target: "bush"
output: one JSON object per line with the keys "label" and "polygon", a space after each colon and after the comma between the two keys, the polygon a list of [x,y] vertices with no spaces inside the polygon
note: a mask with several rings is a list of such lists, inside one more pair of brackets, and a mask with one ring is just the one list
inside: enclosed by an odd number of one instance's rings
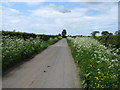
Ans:
{"label": "bush", "polygon": [[120,41],[120,35],[113,35],[115,36],[111,35],[107,35],[103,36],[98,36],[95,38],[107,47],[118,48],[116,49],[120,48],[120,44],[119,39]]}
{"label": "bush", "polygon": [[28,33],[22,32],[18,32],[4,31],[0,31],[3,37],[4,36],[10,36],[8,37],[16,36],[18,38],[23,38],[25,40],[30,38],[34,38],[34,40],[37,36],[38,37],[43,40],[46,41],[50,39],[51,38],[59,38],[61,36],[55,35],[48,35],[40,34]]}

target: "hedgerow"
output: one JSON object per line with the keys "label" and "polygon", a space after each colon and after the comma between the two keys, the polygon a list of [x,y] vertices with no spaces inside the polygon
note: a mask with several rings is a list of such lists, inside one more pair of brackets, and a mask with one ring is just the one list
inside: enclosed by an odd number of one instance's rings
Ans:
{"label": "hedgerow", "polygon": [[28,33],[14,32],[9,32],[3,31],[2,35],[0,35],[0,38],[2,38],[2,42],[0,44],[1,48],[0,46],[0,50],[2,51],[2,68],[3,72],[4,72],[13,66],[20,62],[25,60],[29,58],[33,55],[38,53],[46,48],[50,45],[58,41],[59,40],[61,39],[57,36],[49,35],[37,35],[32,33]]}
{"label": "hedgerow", "polygon": [[22,32],[18,32],[4,31],[0,31],[2,36],[8,36],[9,34],[10,38],[12,36],[17,36],[19,38],[23,38],[25,40],[30,38],[31,37],[35,39],[37,37],[38,37],[43,40],[46,41],[50,39],[51,38],[59,38],[59,36],[57,35],[52,35],[38,34],[30,33]]}
{"label": "hedgerow", "polygon": [[107,47],[118,48],[116,49],[120,48],[120,41],[119,43],[120,39],[120,35],[106,35],[102,36],[96,36],[96,39],[106,46]]}

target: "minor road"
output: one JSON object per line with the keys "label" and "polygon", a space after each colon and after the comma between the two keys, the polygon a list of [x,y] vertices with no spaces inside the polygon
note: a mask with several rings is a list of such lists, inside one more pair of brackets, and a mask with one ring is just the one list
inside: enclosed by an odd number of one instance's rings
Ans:
{"label": "minor road", "polygon": [[61,40],[55,44],[49,47],[45,50],[39,54],[38,53],[35,57],[21,65],[11,71],[7,74],[3,76],[3,83],[2,81],[3,88],[80,88],[79,76],[78,71],[74,63],[74,61],[70,52],[70,50],[67,43],[66,39],[63,39]]}

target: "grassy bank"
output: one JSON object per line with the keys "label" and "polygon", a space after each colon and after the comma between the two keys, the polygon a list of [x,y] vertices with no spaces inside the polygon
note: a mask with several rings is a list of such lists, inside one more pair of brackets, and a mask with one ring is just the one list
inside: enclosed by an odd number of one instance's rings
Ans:
{"label": "grassy bank", "polygon": [[[19,35],[18,36],[16,35],[6,34],[8,35],[2,34],[4,35],[0,35],[0,38],[2,38],[2,42],[0,44],[1,48],[0,49],[2,52],[2,68],[3,72],[4,72],[13,66],[22,61],[26,60],[26,59],[31,57],[31,56],[40,52],[49,46],[53,44],[59,40],[60,40],[60,38],[53,36],[54,37],[50,36],[49,38],[45,39],[46,37],[46,35],[44,35],[44,40],[43,38],[43,34],[42,36],[38,35],[40,36],[36,35],[36,37],[35,34],[31,36],[30,35],[32,35],[28,33],[24,34],[24,37],[22,36],[23,34],[22,32],[21,36]],[[13,32],[15,33],[13,34],[18,34],[18,33]],[[11,33],[13,33],[12,31]],[[34,35],[35,37],[33,37]],[[29,39],[28,37],[29,36]]]}
{"label": "grassy bank", "polygon": [[68,39],[68,43],[71,49],[72,54],[74,58],[75,62],[79,68],[80,70],[80,78],[83,88],[90,88],[88,89],[97,88],[118,88],[119,86],[119,80],[118,75],[119,77],[119,70],[118,72],[119,66],[118,55],[116,53],[118,52],[118,48],[115,52],[113,49],[109,49],[107,48],[96,40],[90,37],[79,37],[73,38],[69,37]]}

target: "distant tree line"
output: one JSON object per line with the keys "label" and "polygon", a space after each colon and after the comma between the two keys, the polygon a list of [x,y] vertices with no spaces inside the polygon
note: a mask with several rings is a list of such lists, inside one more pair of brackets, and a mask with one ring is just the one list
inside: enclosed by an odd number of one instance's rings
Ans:
{"label": "distant tree line", "polygon": [[[112,35],[114,34],[107,31],[102,31],[101,34],[103,36],[108,35]],[[95,37],[97,33],[101,33],[98,31],[94,31],[90,34],[94,37]],[[116,35],[120,35],[120,30],[119,30],[114,33]]]}
{"label": "distant tree line", "polygon": [[[102,36],[111,35],[120,35],[120,30],[117,31],[116,30],[114,34],[108,31],[102,31],[101,34]],[[58,36],[62,36],[64,38],[68,37],[66,36],[67,32],[65,28],[64,30],[63,28],[62,33],[59,33]],[[101,32],[99,31],[94,31],[90,34],[95,38],[96,34]],[[74,37],[78,36],[79,37],[83,37],[83,35],[74,35],[76,36],[72,36]],[[73,35],[69,35],[67,36],[71,36]],[[89,35],[88,37],[90,37]]]}
{"label": "distant tree line", "polygon": [[116,47],[114,48],[120,48],[120,41],[119,43],[120,37],[120,30],[117,31],[116,30],[114,34],[112,33],[107,32],[109,31],[102,31],[101,34],[101,36],[97,37],[96,36],[97,33],[100,33],[99,31],[93,31],[91,34],[94,38],[99,40],[100,42],[104,43],[104,44],[107,48],[109,45],[110,44],[114,46]]}
{"label": "distant tree line", "polygon": [[22,32],[18,32],[12,31],[14,32],[10,31],[0,31],[0,35],[7,36],[16,36],[18,38],[23,38],[25,40],[31,38],[35,39],[35,38],[39,37],[41,39],[45,41],[47,41],[51,38],[59,38],[59,36],[57,35],[52,35],[38,34],[30,33]]}

